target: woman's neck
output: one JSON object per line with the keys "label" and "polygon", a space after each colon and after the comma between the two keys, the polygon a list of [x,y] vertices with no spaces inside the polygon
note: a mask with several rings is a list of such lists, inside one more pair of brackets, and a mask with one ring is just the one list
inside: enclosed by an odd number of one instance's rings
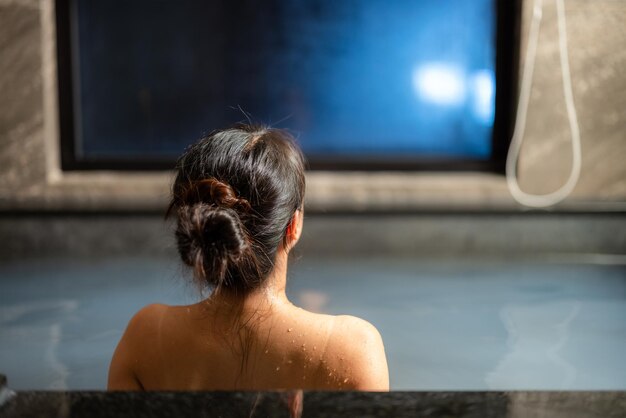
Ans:
{"label": "woman's neck", "polygon": [[275,264],[273,269],[262,286],[245,295],[240,295],[223,291],[214,293],[205,301],[208,307],[220,312],[238,316],[247,313],[265,313],[273,309],[290,303],[286,295],[287,262],[288,256],[282,248],[277,252]]}

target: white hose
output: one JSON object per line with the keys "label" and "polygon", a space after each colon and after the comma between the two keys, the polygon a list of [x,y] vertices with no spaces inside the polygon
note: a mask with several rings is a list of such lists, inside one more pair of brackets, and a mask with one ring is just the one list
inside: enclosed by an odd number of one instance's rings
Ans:
{"label": "white hose", "polygon": [[563,0],[556,0],[558,23],[560,60],[562,76],[564,96],[571,135],[572,151],[572,168],[567,182],[557,190],[548,194],[540,195],[526,193],[520,189],[516,173],[519,154],[524,135],[536,56],[539,33],[542,18],[543,0],[534,0],[533,15],[530,27],[527,47],[515,125],[506,163],[506,177],[509,190],[515,200],[523,205],[531,207],[547,207],[552,206],[562,201],[572,192],[578,181],[581,169],[581,146],[579,126],[573,97],[569,64],[567,40],[566,23]]}

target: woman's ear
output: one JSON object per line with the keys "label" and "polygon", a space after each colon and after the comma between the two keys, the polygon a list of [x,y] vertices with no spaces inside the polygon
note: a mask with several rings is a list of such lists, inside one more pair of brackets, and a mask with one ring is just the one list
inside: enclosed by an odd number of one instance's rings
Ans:
{"label": "woman's ear", "polygon": [[286,233],[286,244],[285,248],[288,252],[294,247],[300,238],[302,232],[303,222],[303,210],[298,208],[295,212],[287,228]]}

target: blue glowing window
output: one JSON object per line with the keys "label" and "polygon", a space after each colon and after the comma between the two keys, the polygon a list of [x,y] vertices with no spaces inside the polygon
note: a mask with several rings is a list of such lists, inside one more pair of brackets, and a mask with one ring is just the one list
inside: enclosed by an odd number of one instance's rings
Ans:
{"label": "blue glowing window", "polygon": [[162,0],[104,1],[58,0],[59,48],[63,153],[65,167],[115,167],[115,162],[161,167],[170,165],[187,145],[209,131],[244,119],[243,109],[255,120],[293,131],[310,160],[332,168],[361,162],[364,168],[382,166],[393,168],[395,162],[422,164],[458,161],[493,162],[508,142],[508,104],[515,66],[501,63],[506,51],[515,49],[512,43],[503,46],[502,37],[513,40],[513,26],[503,33],[501,1],[491,0],[340,0],[272,0],[256,2],[242,0],[190,1]]}

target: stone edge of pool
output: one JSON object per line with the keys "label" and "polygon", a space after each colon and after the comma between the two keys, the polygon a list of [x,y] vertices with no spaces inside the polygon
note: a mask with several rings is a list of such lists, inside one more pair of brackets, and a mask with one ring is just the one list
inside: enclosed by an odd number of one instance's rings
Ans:
{"label": "stone edge of pool", "polygon": [[178,416],[235,417],[332,417],[340,416],[377,417],[393,417],[397,418],[421,416],[430,417],[526,417],[530,416],[569,417],[626,417],[626,391],[524,391],[502,392],[489,391],[473,392],[321,392],[303,391],[239,392],[116,392],[94,391],[18,391],[0,406],[0,417],[109,417],[161,417]]}

